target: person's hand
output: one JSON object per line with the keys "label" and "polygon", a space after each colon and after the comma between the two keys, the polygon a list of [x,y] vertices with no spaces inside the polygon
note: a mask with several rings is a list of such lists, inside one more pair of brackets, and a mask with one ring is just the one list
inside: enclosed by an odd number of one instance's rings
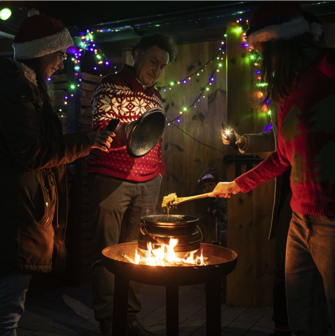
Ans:
{"label": "person's hand", "polygon": [[113,141],[113,137],[115,137],[115,133],[108,131],[98,131],[87,134],[90,140],[92,148],[96,148],[106,152],[108,152],[108,148],[112,147],[110,145]]}
{"label": "person's hand", "polygon": [[[239,135],[236,131],[235,131],[234,130],[235,136],[237,140],[235,143],[239,148],[243,148],[245,146],[245,142],[244,138]],[[227,138],[227,136],[224,131],[221,133],[222,137],[222,141],[224,145],[230,145],[230,141]]]}
{"label": "person's hand", "polygon": [[213,197],[230,198],[232,194],[236,194],[241,191],[239,187],[234,180],[231,182],[219,182],[215,188],[209,196],[209,197]]}

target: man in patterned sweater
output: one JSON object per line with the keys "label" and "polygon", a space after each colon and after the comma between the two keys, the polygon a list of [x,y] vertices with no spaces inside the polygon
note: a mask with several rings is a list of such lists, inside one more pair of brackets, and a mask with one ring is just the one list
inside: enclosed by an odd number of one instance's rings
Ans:
{"label": "man in patterned sweater", "polygon": [[[164,69],[174,58],[176,49],[172,40],[164,35],[157,34],[144,37],[132,48],[134,63],[133,67],[125,65],[120,73],[107,75],[98,85],[93,96],[93,130],[104,130],[111,119],[120,119],[120,123],[115,132],[116,136],[112,146],[104,156],[93,150],[88,158],[88,168],[90,184],[90,201],[92,208],[94,225],[93,248],[92,281],[93,302],[95,317],[99,322],[102,335],[111,335],[112,325],[114,285],[114,276],[104,268],[101,259],[101,252],[105,247],[124,242],[137,241],[139,231],[140,217],[154,213],[165,168],[163,161],[160,140],[148,154],[140,158],[133,158],[128,155],[126,146],[127,142],[124,130],[124,126],[136,120],[147,110],[154,107],[162,108],[162,97],[155,87],[155,83]],[[127,331],[129,336],[149,336],[153,334],[142,327],[137,320],[136,315],[140,310],[139,283],[130,282]]]}

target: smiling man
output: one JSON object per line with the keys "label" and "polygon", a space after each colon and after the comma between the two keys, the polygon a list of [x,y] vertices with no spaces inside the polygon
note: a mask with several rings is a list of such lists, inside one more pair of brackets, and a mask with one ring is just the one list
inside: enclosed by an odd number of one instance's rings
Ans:
{"label": "smiling man", "polygon": [[[165,168],[162,157],[161,148],[161,139],[149,153],[142,157],[134,159],[127,154],[127,138],[121,130],[126,125],[136,120],[147,110],[155,107],[162,108],[162,98],[154,85],[166,66],[174,59],[176,51],[174,42],[169,38],[160,34],[150,36],[144,36],[132,49],[134,66],[125,65],[120,73],[107,75],[98,85],[93,96],[93,130],[100,130],[105,129],[111,119],[120,119],[120,125],[115,131],[116,137],[110,150],[102,155],[96,151],[92,151],[88,159],[88,170],[90,178],[90,202],[92,207],[94,227],[93,248],[92,281],[93,304],[96,318],[100,323],[100,328],[103,336],[110,336],[112,327],[114,283],[114,276],[104,268],[101,259],[101,252],[105,247],[125,242],[136,241],[139,233],[140,217],[154,213],[161,183]],[[137,320],[136,315],[140,310],[139,285],[131,282],[128,303],[128,313],[127,336],[152,336],[153,334],[142,327]]]}

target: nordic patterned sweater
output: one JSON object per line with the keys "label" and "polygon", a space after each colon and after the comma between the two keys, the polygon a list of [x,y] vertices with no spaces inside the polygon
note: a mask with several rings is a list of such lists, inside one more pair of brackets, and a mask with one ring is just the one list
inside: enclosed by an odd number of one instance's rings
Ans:
{"label": "nordic patterned sweater", "polygon": [[120,119],[120,123],[115,132],[116,136],[114,138],[108,153],[98,150],[92,150],[87,159],[87,170],[91,173],[98,173],[125,180],[137,182],[142,182],[150,180],[154,178],[159,174],[164,175],[165,171],[161,149],[162,138],[149,153],[140,158],[133,158],[128,155],[126,146],[127,140],[123,126],[136,120],[147,110],[154,107],[162,108],[162,99],[160,94],[154,85],[144,88],[135,77],[132,66],[124,65],[122,71],[117,74],[111,74],[104,77],[98,85],[93,95],[92,104],[93,123],[92,128],[93,131],[101,130],[105,129],[111,119]]}
{"label": "nordic patterned sweater", "polygon": [[327,49],[322,51],[314,61],[304,71],[299,85],[283,105],[278,108],[278,144],[277,151],[273,153],[265,160],[253,169],[234,180],[243,192],[247,192],[264,182],[278,176],[292,167],[290,182],[292,191],[291,208],[297,213],[305,215],[316,215],[335,216],[335,88],[335,49]]}

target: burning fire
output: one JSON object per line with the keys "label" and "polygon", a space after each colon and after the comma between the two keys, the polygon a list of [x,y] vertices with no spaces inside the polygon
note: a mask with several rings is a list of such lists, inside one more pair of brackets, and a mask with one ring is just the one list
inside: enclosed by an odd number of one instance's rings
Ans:
{"label": "burning fire", "polygon": [[169,266],[192,265],[202,266],[206,265],[204,262],[203,252],[200,256],[194,256],[196,251],[189,252],[189,256],[185,259],[177,257],[174,251],[174,247],[178,244],[178,239],[170,239],[169,245],[163,244],[157,249],[153,249],[150,241],[147,246],[147,251],[142,251],[146,254],[144,257],[139,254],[137,250],[135,252],[135,260],[126,255],[123,255],[127,260],[133,263],[138,264],[145,264],[151,266]]}

